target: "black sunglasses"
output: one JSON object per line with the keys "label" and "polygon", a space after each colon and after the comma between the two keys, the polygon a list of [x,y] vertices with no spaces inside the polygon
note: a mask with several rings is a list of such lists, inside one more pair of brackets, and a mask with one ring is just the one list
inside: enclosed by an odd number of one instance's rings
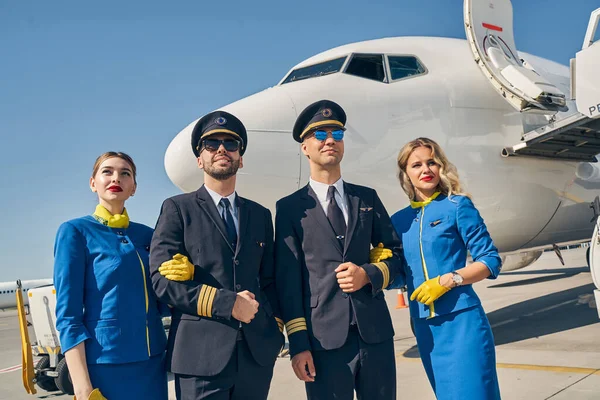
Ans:
{"label": "black sunglasses", "polygon": [[210,152],[214,152],[218,150],[221,145],[223,145],[226,151],[230,152],[234,152],[240,149],[240,141],[235,139],[230,138],[224,139],[214,139],[208,138],[201,141],[201,150],[205,149]]}

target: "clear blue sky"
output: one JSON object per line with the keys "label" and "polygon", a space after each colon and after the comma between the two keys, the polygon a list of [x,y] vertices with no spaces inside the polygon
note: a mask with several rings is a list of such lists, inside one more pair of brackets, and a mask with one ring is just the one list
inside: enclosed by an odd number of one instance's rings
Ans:
{"label": "clear blue sky", "polygon": [[[126,1],[83,2],[5,0],[0,3],[0,166],[4,175],[0,203],[3,214],[0,241],[0,281],[48,277],[52,275],[54,235],[60,222],[93,212],[97,200],[87,187],[94,159],[105,150],[120,150],[131,154],[138,165],[138,194],[126,204],[133,220],[154,226],[163,199],[180,192],[165,176],[163,154],[170,140],[188,123],[209,111],[277,83],[293,65],[321,51],[347,43],[384,37],[425,35],[464,38],[462,0],[408,1],[397,0],[343,1],[307,0],[297,2],[281,1]],[[600,6],[600,0],[514,0],[516,48],[566,64],[582,44],[590,12]]]}

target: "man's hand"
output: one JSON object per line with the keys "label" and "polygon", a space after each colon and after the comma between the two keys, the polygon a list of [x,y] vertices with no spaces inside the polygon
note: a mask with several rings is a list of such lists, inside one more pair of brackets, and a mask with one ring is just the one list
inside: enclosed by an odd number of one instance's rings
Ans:
{"label": "man's hand", "polygon": [[339,265],[335,270],[338,283],[343,292],[350,293],[354,292],[360,289],[370,282],[370,280],[365,270],[351,262],[347,262]]}
{"label": "man's hand", "polygon": [[232,317],[244,323],[250,323],[255,316],[258,311],[259,303],[255,299],[255,295],[247,290],[242,292],[238,293],[232,310]]}
{"label": "man's hand", "polygon": [[195,266],[191,263],[190,263],[187,257],[179,253],[173,256],[173,259],[163,262],[158,269],[159,273],[169,280],[178,281],[182,281],[193,280]]}
{"label": "man's hand", "polygon": [[297,377],[301,380],[307,382],[314,382],[316,373],[313,360],[312,355],[310,351],[307,350],[302,352],[295,355],[291,360],[293,369]]}

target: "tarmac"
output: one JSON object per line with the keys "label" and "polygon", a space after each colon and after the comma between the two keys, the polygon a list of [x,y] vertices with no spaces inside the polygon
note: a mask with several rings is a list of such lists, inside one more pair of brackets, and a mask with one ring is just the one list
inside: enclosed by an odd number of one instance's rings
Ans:
{"label": "tarmac", "polygon": [[[495,280],[486,280],[475,285],[493,329],[496,345],[497,367],[503,400],[535,400],[540,399],[569,400],[600,399],[600,322],[593,295],[594,286],[585,258],[585,247],[563,251],[566,266],[562,266],[554,253],[547,252],[533,265],[520,270],[503,273]],[[396,355],[398,400],[407,399],[427,400],[435,399],[420,361],[415,339],[409,325],[408,309],[396,309],[397,290],[385,293],[396,333],[394,339]],[[19,333],[17,316],[15,310],[0,312],[0,400],[53,399],[70,399],[70,396],[38,390],[36,395],[27,395],[21,382]],[[268,400],[298,400],[306,398],[303,383],[294,376],[288,356],[277,360]],[[175,399],[172,380],[170,386],[171,399]],[[465,393],[464,400],[470,397]]]}

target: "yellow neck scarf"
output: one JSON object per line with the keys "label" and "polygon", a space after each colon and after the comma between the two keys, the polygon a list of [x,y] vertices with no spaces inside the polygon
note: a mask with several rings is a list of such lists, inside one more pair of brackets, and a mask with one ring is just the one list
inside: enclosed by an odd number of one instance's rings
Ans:
{"label": "yellow neck scarf", "polygon": [[441,192],[435,192],[432,196],[425,200],[420,202],[415,201],[411,201],[411,207],[414,208],[420,208],[425,206],[429,204],[440,195]]}
{"label": "yellow neck scarf", "polygon": [[122,214],[112,214],[102,205],[98,204],[93,215],[92,216],[99,222],[104,225],[108,226],[112,228],[127,228],[129,225],[129,217],[127,213],[126,209],[124,209]]}

